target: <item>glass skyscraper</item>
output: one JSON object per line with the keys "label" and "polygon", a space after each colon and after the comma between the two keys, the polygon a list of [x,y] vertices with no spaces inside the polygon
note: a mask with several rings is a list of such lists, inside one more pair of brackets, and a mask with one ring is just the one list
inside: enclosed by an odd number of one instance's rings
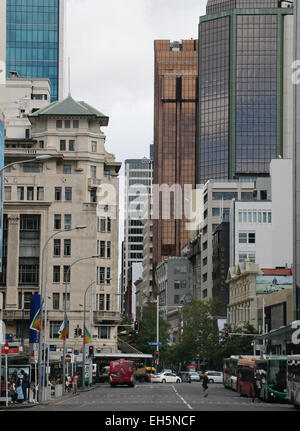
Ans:
{"label": "glass skyscraper", "polygon": [[11,71],[17,72],[19,77],[24,78],[49,78],[51,83],[51,101],[57,100],[62,94],[62,80],[63,72],[62,67],[63,63],[62,59],[63,33],[63,10],[64,4],[63,0],[7,0],[6,20],[7,24],[6,43],[6,74],[8,78]]}
{"label": "glass skyscraper", "polygon": [[199,123],[197,165],[197,183],[204,183],[209,179],[232,179],[242,177],[251,177],[269,174],[269,164],[272,158],[284,155],[284,72],[285,51],[284,40],[286,29],[292,27],[293,1],[282,2],[275,0],[207,0],[207,15],[200,17],[199,30]]}

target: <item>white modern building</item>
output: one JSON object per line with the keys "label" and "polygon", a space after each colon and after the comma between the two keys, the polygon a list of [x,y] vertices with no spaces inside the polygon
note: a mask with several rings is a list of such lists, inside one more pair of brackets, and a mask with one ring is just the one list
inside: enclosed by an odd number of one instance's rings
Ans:
{"label": "white modern building", "polygon": [[230,266],[233,266],[245,260],[257,263],[263,268],[291,267],[293,263],[293,253],[292,244],[293,240],[292,217],[293,206],[292,195],[292,159],[273,159],[270,165],[271,189],[271,199],[260,201],[251,200],[247,201],[242,201],[234,200],[232,204],[231,223],[231,253]]}

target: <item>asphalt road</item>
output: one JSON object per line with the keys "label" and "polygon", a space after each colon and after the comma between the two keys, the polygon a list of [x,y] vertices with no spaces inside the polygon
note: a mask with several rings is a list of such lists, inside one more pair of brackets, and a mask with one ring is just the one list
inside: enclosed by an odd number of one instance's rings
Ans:
{"label": "asphalt road", "polygon": [[112,388],[108,385],[101,385],[90,391],[85,392],[81,392],[77,395],[69,395],[57,400],[52,401],[46,404],[36,406],[30,409],[32,413],[37,411],[52,412],[136,412],[140,411],[149,412],[187,412],[191,414],[195,412],[220,411],[275,412],[291,412],[295,411],[294,407],[289,404],[269,403],[261,402],[257,400],[253,403],[251,398],[242,397],[236,392],[224,388],[222,384],[210,384],[208,390],[209,396],[204,399],[202,388],[200,383],[193,382],[192,384],[185,383],[177,384],[146,383],[142,384],[138,384],[133,388],[125,387],[121,387]]}

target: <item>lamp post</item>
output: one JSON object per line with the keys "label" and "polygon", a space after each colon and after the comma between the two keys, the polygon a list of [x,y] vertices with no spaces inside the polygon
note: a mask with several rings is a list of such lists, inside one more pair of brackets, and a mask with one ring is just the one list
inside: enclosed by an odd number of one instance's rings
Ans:
{"label": "lamp post", "polygon": [[[65,288],[64,309],[64,322],[66,322],[67,316],[67,309],[66,305],[67,301],[67,291],[68,279],[71,268],[76,264],[81,261],[101,257],[98,255],[92,255],[92,256],[80,258],[73,262],[69,267],[66,273],[65,282]],[[62,381],[63,389],[63,395],[65,392],[65,381],[66,377],[65,366],[66,360],[65,362],[66,352],[66,339],[64,339],[63,346],[63,383]]]}
{"label": "lamp post", "polygon": [[85,363],[86,359],[85,342],[85,334],[86,316],[86,296],[87,292],[95,283],[95,281],[92,281],[86,289],[84,295],[84,306],[83,304],[84,309],[83,330],[83,342],[82,353],[83,357],[82,368],[82,387],[84,387],[85,381]]}
{"label": "lamp post", "polygon": [[[44,286],[44,266],[45,254],[47,246],[51,239],[55,236],[61,233],[66,232],[70,232],[74,230],[79,230],[83,229],[87,227],[86,225],[79,225],[72,229],[68,229],[58,230],[47,239],[44,245],[42,250],[41,265],[41,284],[39,292],[40,293],[41,321],[42,323],[42,313],[44,298],[46,298],[46,294]],[[38,401],[41,402],[43,398],[42,388],[45,387],[45,383],[42,387],[42,379],[44,379],[45,371],[45,356],[42,362],[42,333],[43,328],[41,323],[40,328],[39,342],[38,359],[39,366],[38,369]],[[45,312],[44,327],[44,351],[45,353],[46,341],[46,314]],[[42,363],[44,366],[42,371]]]}

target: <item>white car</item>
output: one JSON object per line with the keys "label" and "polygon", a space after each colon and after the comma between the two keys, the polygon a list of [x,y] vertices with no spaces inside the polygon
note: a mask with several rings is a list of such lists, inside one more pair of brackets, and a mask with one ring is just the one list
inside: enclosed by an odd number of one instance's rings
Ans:
{"label": "white car", "polygon": [[161,373],[152,375],[151,379],[151,383],[156,383],[154,382],[163,383],[181,383],[181,378],[174,373],[168,372],[165,372]]}
{"label": "white car", "polygon": [[210,371],[206,371],[209,383],[223,383],[223,373],[218,371],[212,371],[208,370]]}
{"label": "white car", "polygon": [[190,377],[192,382],[195,381],[200,382],[200,375],[196,372],[190,372],[188,373]]}

